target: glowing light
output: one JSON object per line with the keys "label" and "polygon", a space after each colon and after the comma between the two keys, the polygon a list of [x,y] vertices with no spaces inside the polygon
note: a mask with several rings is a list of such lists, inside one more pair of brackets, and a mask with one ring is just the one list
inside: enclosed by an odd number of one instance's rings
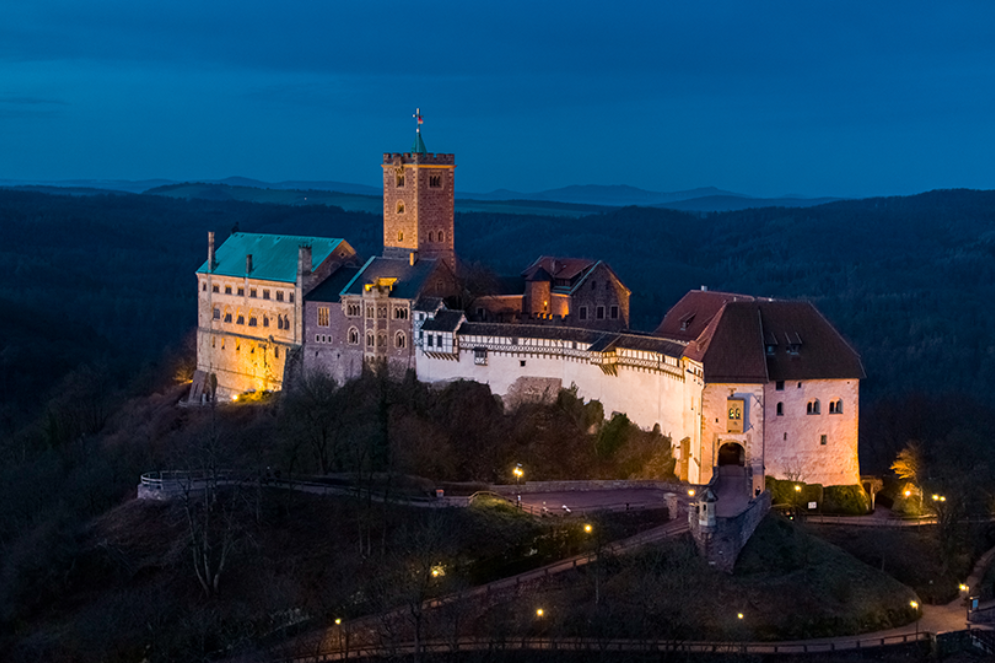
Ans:
{"label": "glowing light", "polygon": [[584,531],[587,533],[591,533],[592,529],[592,526],[589,524],[585,524],[584,527]]}
{"label": "glowing light", "polygon": [[963,583],[959,584],[959,590],[963,592],[967,592],[969,590],[969,586],[966,584]]}
{"label": "glowing light", "polygon": [[540,618],[544,616],[544,612],[543,608],[538,608],[536,611],[536,616]]}
{"label": "glowing light", "polygon": [[233,402],[238,400],[239,396],[236,394],[231,397],[231,399]]}
{"label": "glowing light", "polygon": [[741,620],[744,618],[744,614],[742,612],[738,612],[740,613],[737,613],[737,618]]}
{"label": "glowing light", "polygon": [[692,488],[687,491],[689,496],[690,497],[694,497],[696,493],[695,489]]}
{"label": "glowing light", "polygon": [[342,621],[342,619],[340,618],[336,618],[335,620],[335,624],[337,625],[341,625]]}
{"label": "glowing light", "polygon": [[910,606],[915,610],[916,610],[920,607],[919,606],[918,602],[913,600],[914,601],[910,601]]}
{"label": "glowing light", "polygon": [[438,564],[431,567],[431,573],[432,577],[436,578],[438,577],[445,576],[445,570],[443,565]]}
{"label": "glowing light", "polygon": [[906,497],[910,497],[912,493],[911,490],[905,490],[904,492],[904,496]]}
{"label": "glowing light", "polygon": [[802,488],[801,487],[800,485],[795,485],[794,489],[795,489],[796,492],[800,492]]}

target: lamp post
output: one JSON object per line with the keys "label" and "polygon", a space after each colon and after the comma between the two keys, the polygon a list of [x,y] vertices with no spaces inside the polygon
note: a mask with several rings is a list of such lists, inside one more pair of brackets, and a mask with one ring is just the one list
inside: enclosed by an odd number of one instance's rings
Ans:
{"label": "lamp post", "polygon": [[520,485],[521,479],[524,474],[522,467],[520,463],[518,463],[513,470],[513,474],[516,478],[516,485]]}
{"label": "lamp post", "polygon": [[915,624],[915,641],[918,642],[918,637],[919,631],[918,627],[920,615],[919,612],[919,605],[917,601],[913,600],[910,601],[910,605],[916,613]]}

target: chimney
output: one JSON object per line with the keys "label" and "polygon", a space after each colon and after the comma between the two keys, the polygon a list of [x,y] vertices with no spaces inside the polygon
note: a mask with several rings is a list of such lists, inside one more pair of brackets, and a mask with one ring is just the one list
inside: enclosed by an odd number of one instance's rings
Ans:
{"label": "chimney", "polygon": [[212,231],[208,231],[208,271],[213,271],[216,266],[215,255],[215,233]]}
{"label": "chimney", "polygon": [[253,266],[252,263],[252,254],[246,254],[246,273],[247,275],[251,274]]}
{"label": "chimney", "polygon": [[299,248],[298,271],[298,276],[307,276],[311,274],[312,268],[312,247],[309,245],[300,245]]}
{"label": "chimney", "polygon": [[708,291],[708,286],[704,285],[701,285],[700,289],[704,292]]}

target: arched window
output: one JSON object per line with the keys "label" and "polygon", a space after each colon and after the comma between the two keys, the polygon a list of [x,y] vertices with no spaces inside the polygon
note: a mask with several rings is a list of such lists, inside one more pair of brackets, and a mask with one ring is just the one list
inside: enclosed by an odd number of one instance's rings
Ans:
{"label": "arched window", "polygon": [[379,334],[377,337],[377,347],[381,347],[381,348],[386,346],[386,335],[384,334]]}
{"label": "arched window", "polygon": [[776,415],[779,416],[783,416],[783,402],[778,402],[776,405]]}
{"label": "arched window", "polygon": [[353,327],[348,330],[348,343],[354,345],[359,344],[359,333],[357,328]]}
{"label": "arched window", "polygon": [[397,213],[402,215],[405,211],[405,207],[403,201],[399,201],[397,204]]}
{"label": "arched window", "polygon": [[428,242],[430,242],[430,243],[434,241],[434,233],[431,231],[429,231],[428,236]]}
{"label": "arched window", "polygon": [[396,187],[401,188],[405,186],[405,177],[403,171],[399,170],[395,172],[396,178]]}
{"label": "arched window", "polygon": [[830,402],[829,411],[830,414],[842,414],[843,411],[842,406],[843,406],[842,401],[838,399]]}
{"label": "arched window", "polygon": [[816,415],[820,414],[820,402],[816,399],[812,399],[807,404],[807,414],[812,415]]}
{"label": "arched window", "polygon": [[397,236],[397,241],[403,241],[403,231],[398,231]]}
{"label": "arched window", "polygon": [[236,324],[242,325],[245,324],[245,319],[243,315],[239,314],[236,320]]}
{"label": "arched window", "polygon": [[439,231],[438,236],[438,242],[444,242],[445,240],[445,235],[444,231]]}
{"label": "arched window", "polygon": [[368,348],[373,348],[374,346],[374,336],[372,333],[368,333],[366,337],[366,344]]}
{"label": "arched window", "polygon": [[395,336],[395,346],[398,348],[406,348],[406,335],[402,332],[398,332]]}

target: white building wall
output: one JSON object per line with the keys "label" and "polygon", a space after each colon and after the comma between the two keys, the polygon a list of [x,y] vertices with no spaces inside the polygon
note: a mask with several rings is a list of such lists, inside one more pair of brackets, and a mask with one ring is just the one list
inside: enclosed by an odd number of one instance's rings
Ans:
{"label": "white building wall", "polygon": [[[714,466],[718,465],[718,450],[725,443],[736,443],[743,447],[745,454],[745,466],[752,468],[754,479],[754,493],[758,487],[763,490],[765,448],[764,425],[765,421],[764,394],[764,384],[710,383],[705,386],[703,394],[702,417],[702,433],[698,456],[694,457],[689,468],[689,479],[693,483],[706,483],[711,479]],[[743,404],[742,432],[730,432],[728,412],[728,400],[740,400]],[[699,472],[697,482],[694,478],[695,471]]]}
{"label": "white building wall", "polygon": [[539,388],[577,386],[579,396],[587,400],[595,399],[601,402],[608,417],[614,412],[624,412],[633,423],[647,430],[659,424],[661,432],[675,443],[688,436],[695,440],[696,417],[690,409],[692,402],[700,402],[700,383],[692,376],[686,376],[680,360],[667,372],[616,365],[617,375],[608,374],[598,365],[590,362],[585,351],[568,351],[581,357],[539,353],[487,351],[486,365],[476,364],[471,342],[467,346],[447,359],[426,355],[424,346],[418,349],[417,372],[419,380],[431,383],[461,379],[472,380],[489,385],[493,393],[504,396],[510,393],[528,390],[530,380]]}
{"label": "white building wall", "polygon": [[[784,382],[782,391],[777,389],[777,383],[768,383],[765,387],[767,405],[766,412],[768,436],[766,447],[767,472],[772,476],[826,485],[849,485],[859,483],[858,437],[859,423],[859,380],[816,380]],[[808,414],[808,403],[818,400],[819,414]],[[835,401],[842,403],[842,413],[830,413],[830,403]],[[781,416],[777,415],[777,403],[782,403]],[[822,435],[826,435],[826,444],[822,444]]]}

